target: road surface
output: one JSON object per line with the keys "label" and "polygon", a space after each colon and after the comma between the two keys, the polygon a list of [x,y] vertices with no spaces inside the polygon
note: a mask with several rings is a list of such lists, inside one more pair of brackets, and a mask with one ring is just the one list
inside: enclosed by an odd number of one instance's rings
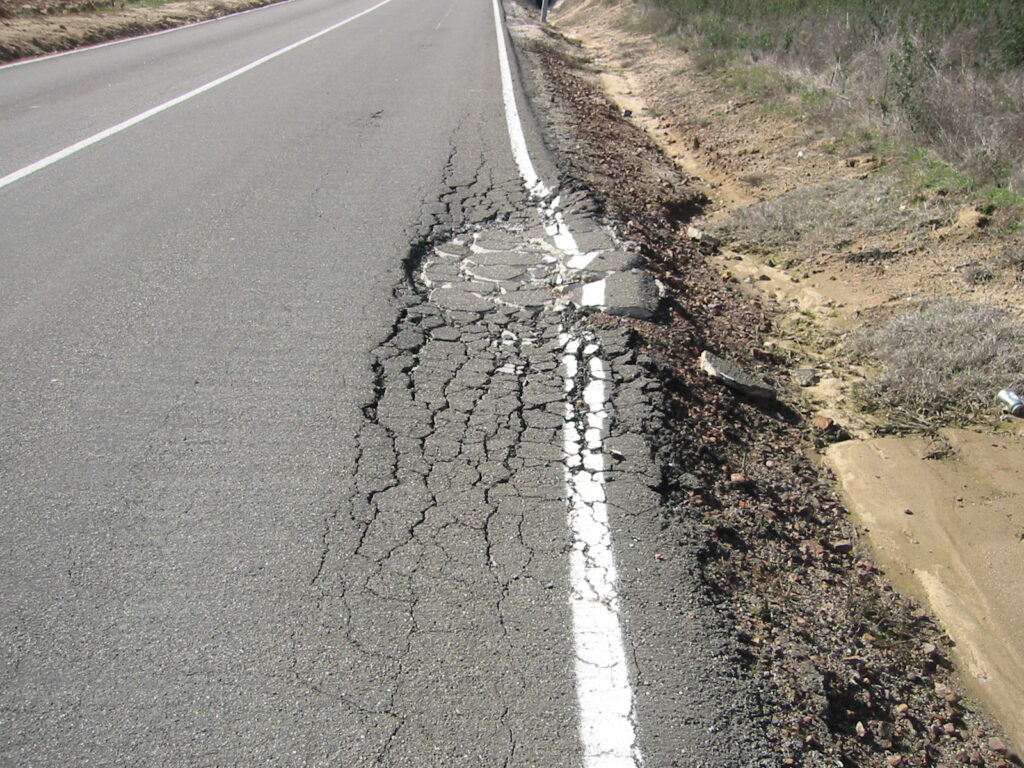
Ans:
{"label": "road surface", "polygon": [[[0,764],[16,766],[585,766],[757,764],[758,743],[723,644],[684,626],[694,611],[677,575],[646,576],[658,536],[656,481],[636,450],[618,528],[625,653],[616,673],[627,698],[613,701],[597,690],[598,720],[589,720],[573,552],[585,550],[571,528],[574,489],[563,453],[574,445],[601,454],[583,435],[606,410],[566,411],[573,376],[601,379],[597,348],[611,348],[631,375],[636,409],[645,390],[617,337],[583,337],[566,354],[567,326],[547,301],[555,245],[524,189],[521,163],[511,148],[493,5],[477,0],[293,0],[258,11],[88,51],[0,68],[0,579]],[[604,753],[593,723],[626,724],[624,742]],[[532,123],[524,120],[526,140],[541,178],[553,177]],[[638,422],[623,404],[619,445],[637,447]],[[426,240],[484,225],[486,234],[429,249]],[[602,606],[619,611],[613,568]],[[406,286],[406,271],[423,263],[419,293]],[[522,300],[491,301],[515,280]],[[575,418],[581,430],[575,441],[564,429]]]}

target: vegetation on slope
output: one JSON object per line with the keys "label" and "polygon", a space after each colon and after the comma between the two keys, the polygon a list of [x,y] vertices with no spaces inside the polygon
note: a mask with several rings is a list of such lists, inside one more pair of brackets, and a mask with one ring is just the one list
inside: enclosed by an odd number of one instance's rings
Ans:
{"label": "vegetation on slope", "polygon": [[980,184],[994,183],[1019,189],[1024,185],[1024,4],[1016,0],[651,0],[679,35],[716,61],[742,56],[750,61],[772,65],[802,83],[834,94],[842,104],[933,147],[945,159],[962,165]]}

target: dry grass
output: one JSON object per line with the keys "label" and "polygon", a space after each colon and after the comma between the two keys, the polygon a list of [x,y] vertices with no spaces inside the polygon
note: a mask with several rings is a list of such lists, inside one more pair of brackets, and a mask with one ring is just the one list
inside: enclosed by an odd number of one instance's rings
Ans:
{"label": "dry grass", "polygon": [[12,18],[18,16],[31,16],[35,15],[56,16],[71,14],[89,14],[102,11],[115,10],[141,6],[159,6],[171,0],[0,0],[0,18]]}
{"label": "dry grass", "polygon": [[824,252],[837,252],[853,241],[869,236],[920,226],[928,222],[946,218],[950,215],[949,204],[940,199],[927,203],[907,204],[885,179],[847,179],[823,182],[800,188],[776,198],[738,210],[715,228],[715,235],[739,247],[762,251],[785,251],[796,256],[805,257]]}
{"label": "dry grass", "polygon": [[752,63],[803,84],[808,89],[827,91],[834,97],[836,110],[859,116],[865,123],[898,133],[937,151],[942,159],[963,166],[980,185],[997,184],[1024,191],[1024,3],[1014,0],[725,0],[647,0],[661,11],[674,14],[677,34],[696,52],[695,59],[706,67],[724,69],[738,62]]}
{"label": "dry grass", "polygon": [[995,394],[1002,388],[1020,389],[1024,383],[1024,322],[1005,310],[969,302],[944,299],[924,305],[916,311],[900,315],[880,326],[863,330],[851,336],[847,344],[849,353],[878,365],[879,374],[862,383],[856,390],[857,398],[867,410],[894,414],[896,422],[909,422],[918,427],[967,422],[984,414],[996,414]]}

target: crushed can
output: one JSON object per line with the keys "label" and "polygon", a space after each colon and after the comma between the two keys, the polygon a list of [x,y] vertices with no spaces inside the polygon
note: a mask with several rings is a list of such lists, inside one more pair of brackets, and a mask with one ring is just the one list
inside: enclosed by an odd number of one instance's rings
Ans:
{"label": "crushed can", "polygon": [[997,395],[997,400],[1003,403],[1005,412],[1017,417],[1024,417],[1024,400],[1014,391],[1007,389],[1001,389]]}

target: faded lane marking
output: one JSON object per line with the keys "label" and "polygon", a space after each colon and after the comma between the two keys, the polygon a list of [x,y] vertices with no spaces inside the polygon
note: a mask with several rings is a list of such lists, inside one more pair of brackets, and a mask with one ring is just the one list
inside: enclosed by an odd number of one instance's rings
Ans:
{"label": "faded lane marking", "polygon": [[393,0],[384,0],[367,9],[256,60],[216,79],[69,146],[21,169],[0,178],[0,189],[73,155],[80,151],[128,129],[150,118],[211,90],[293,50],[302,46],[379,9]]}

